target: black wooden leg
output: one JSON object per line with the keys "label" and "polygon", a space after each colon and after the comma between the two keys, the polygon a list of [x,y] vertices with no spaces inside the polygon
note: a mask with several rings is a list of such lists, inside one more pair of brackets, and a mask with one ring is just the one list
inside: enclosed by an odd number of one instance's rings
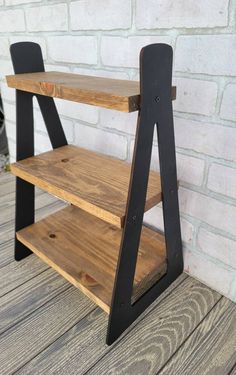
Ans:
{"label": "black wooden leg", "polygon": [[[33,117],[33,111],[32,94],[16,90],[16,146],[17,150],[16,160],[21,160],[34,155],[34,140]],[[16,204],[15,227],[16,232],[24,227],[33,223],[34,221],[34,200],[35,190],[33,185],[17,177],[16,180]],[[31,254],[32,252],[16,239],[15,240],[15,259],[20,260]]]}
{"label": "black wooden leg", "polygon": [[[140,55],[140,76],[141,106],[136,137],[136,144],[134,152],[125,223],[123,233],[114,288],[107,335],[107,344],[111,345],[147,307],[181,274],[183,267],[177,188],[175,151],[172,107],[171,96],[172,74],[172,47],[162,44],[148,46],[143,48]],[[154,129],[157,124],[158,136],[161,180],[162,187],[164,220],[167,260],[167,273],[154,285],[147,291],[132,305],[131,301],[134,276],[144,212]]]}

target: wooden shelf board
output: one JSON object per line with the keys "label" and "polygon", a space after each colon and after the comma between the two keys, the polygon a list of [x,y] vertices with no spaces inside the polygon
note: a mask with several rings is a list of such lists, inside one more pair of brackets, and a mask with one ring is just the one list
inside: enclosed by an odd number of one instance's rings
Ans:
{"label": "wooden shelf board", "polygon": [[[56,149],[15,163],[11,165],[11,170],[13,174],[62,199],[67,201],[98,217],[119,227],[124,225],[125,214],[131,165],[125,162],[71,145],[67,145]],[[149,180],[145,210],[149,209],[161,201],[161,186],[159,174],[150,170]]]}
{"label": "wooden shelf board", "polygon": [[[45,72],[31,73],[11,75],[6,77],[8,86],[20,90],[42,95],[64,99],[68,100],[107,108],[126,112],[130,112],[138,110],[140,105],[140,91],[139,82],[133,81],[105,78],[68,73],[50,71],[52,72]],[[176,99],[176,87],[172,87],[172,99]]]}
{"label": "wooden shelf board", "polygon": [[[29,248],[44,261],[52,267],[74,285],[80,289],[106,312],[109,313],[114,282],[122,230],[95,217],[78,208],[71,205],[34,224],[27,227],[17,232],[17,239]],[[166,272],[166,253],[164,236],[146,227],[143,227],[141,237],[134,282],[133,297],[133,302]]]}

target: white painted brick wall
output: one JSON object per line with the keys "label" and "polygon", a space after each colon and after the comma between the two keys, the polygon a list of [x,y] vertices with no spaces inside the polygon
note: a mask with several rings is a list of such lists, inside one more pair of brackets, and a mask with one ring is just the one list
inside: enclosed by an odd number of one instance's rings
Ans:
{"label": "white painted brick wall", "polygon": [[207,187],[211,190],[213,191],[233,198],[236,199],[236,169],[226,166],[219,164],[213,163],[210,168],[208,178],[208,182]]}
{"label": "white painted brick wall", "polygon": [[207,27],[226,26],[228,21],[228,6],[229,0],[213,0],[209,1],[203,0],[177,0],[179,1],[172,0],[168,1],[158,0],[152,0],[147,2],[146,0],[137,0],[136,15],[136,24],[138,29],[156,29],[165,28],[170,29],[174,27],[179,28],[194,28]]}
{"label": "white painted brick wall", "polygon": [[[9,45],[18,41],[31,40],[40,44],[44,55],[46,69],[122,79],[138,79],[139,50],[145,45],[158,42],[171,44],[174,50],[174,64],[173,81],[177,86],[177,99],[174,103],[178,179],[180,184],[179,196],[181,213],[181,225],[184,251],[185,271],[236,301],[236,62],[236,0],[98,0],[0,0],[0,84],[6,115],[6,122],[11,160],[15,159],[15,93],[5,85],[4,76],[12,73],[9,51]],[[69,142],[129,161],[132,157],[136,125],[137,113],[127,114],[60,100],[55,101]],[[51,149],[43,119],[35,102],[36,153]],[[145,214],[145,222],[163,230],[162,206],[158,205]],[[155,136],[151,167],[158,170],[159,166],[157,141]]]}
{"label": "white painted brick wall", "polygon": [[220,113],[221,118],[224,119],[228,120],[235,121],[236,117],[236,84],[228,84],[225,89],[223,96]]}
{"label": "white painted brick wall", "polygon": [[131,0],[101,0],[97,1],[91,0],[84,0],[82,1],[78,1],[72,2],[70,7],[71,27],[72,30],[104,30],[123,29],[127,29],[131,27],[132,15]]}
{"label": "white painted brick wall", "polygon": [[195,35],[191,36],[178,36],[177,42],[175,60],[175,67],[176,71],[194,73],[203,73],[211,75],[215,75],[236,76],[236,67],[235,63],[236,59],[236,35]]}
{"label": "white painted brick wall", "polygon": [[67,4],[53,4],[55,5],[44,6],[40,6],[29,8],[25,10],[27,29],[30,31],[55,31],[53,30],[60,31],[64,31],[68,29],[68,25]]}

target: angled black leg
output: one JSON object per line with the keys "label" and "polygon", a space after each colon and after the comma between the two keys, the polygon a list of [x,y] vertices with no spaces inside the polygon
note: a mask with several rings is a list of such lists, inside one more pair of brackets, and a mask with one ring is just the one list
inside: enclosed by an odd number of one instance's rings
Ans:
{"label": "angled black leg", "polygon": [[[174,134],[171,95],[172,71],[172,50],[170,46],[162,44],[145,46],[141,51],[140,58],[141,109],[139,115],[129,191],[127,205],[126,218],[123,233],[114,288],[107,335],[107,345],[112,344],[122,333],[181,273],[183,268],[182,252],[177,189],[176,168]],[[143,218],[149,172],[154,129],[157,124],[158,132],[159,154],[160,160],[164,221],[167,257],[167,273],[154,285],[139,298],[135,303],[131,304],[134,277]]]}
{"label": "angled black leg", "polygon": [[[16,95],[16,160],[21,160],[34,155],[34,140],[33,117],[33,111],[32,94],[16,90]],[[17,231],[34,222],[34,202],[35,190],[33,185],[17,177],[16,180],[16,201],[15,224],[15,230]],[[32,252],[15,238],[15,259],[20,260],[31,254]]]}
{"label": "angled black leg", "polygon": [[[34,132],[33,109],[33,94],[16,90],[16,135],[17,161],[30,157],[34,155]],[[45,71],[41,49],[38,44],[30,42],[19,42],[11,45],[10,49],[14,70],[16,74],[24,73],[41,72]],[[34,223],[35,207],[35,190],[33,185],[17,177],[16,180],[16,204],[15,227],[16,232],[21,229],[33,223]],[[39,95],[36,96],[44,119],[53,149],[67,144],[67,142],[53,99]],[[20,260],[33,253],[15,238],[15,259]]]}

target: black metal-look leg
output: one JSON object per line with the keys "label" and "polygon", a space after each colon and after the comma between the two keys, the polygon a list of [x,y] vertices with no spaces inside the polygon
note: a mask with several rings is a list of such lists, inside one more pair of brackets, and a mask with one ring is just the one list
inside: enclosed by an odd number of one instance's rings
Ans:
{"label": "black metal-look leg", "polygon": [[[175,150],[171,94],[172,72],[172,48],[164,44],[154,44],[143,48],[140,55],[140,76],[141,108],[139,115],[133,159],[125,222],[122,239],[114,288],[107,335],[107,345],[112,344],[133,321],[172,283],[183,270],[183,265],[177,187]],[[164,225],[165,231],[167,258],[167,272],[164,276],[133,304],[131,304],[134,277],[143,218],[150,165],[154,128],[156,124],[158,131],[158,136],[160,167],[163,201]]]}
{"label": "black metal-look leg", "polygon": [[[34,155],[34,130],[33,107],[33,94],[16,90],[16,141],[17,153],[16,157],[17,161],[30,157]],[[10,51],[15,74],[25,73],[40,72],[45,71],[41,49],[39,45],[31,42],[22,42],[11,44]],[[15,228],[16,232],[21,229],[33,223],[34,223],[35,201],[35,190],[33,185],[17,177],[16,180],[16,203]],[[52,98],[36,95],[42,113],[53,149],[68,144],[54,102]],[[15,259],[20,260],[31,254],[31,251],[15,238]]]}
{"label": "black metal-look leg", "polygon": [[[32,94],[16,90],[16,160],[21,160],[34,155],[34,140],[33,117],[33,113]],[[16,180],[16,201],[15,224],[15,230],[17,231],[34,222],[34,212],[35,190],[33,185],[17,177]],[[15,259],[20,260],[31,254],[32,252],[15,238]]]}

